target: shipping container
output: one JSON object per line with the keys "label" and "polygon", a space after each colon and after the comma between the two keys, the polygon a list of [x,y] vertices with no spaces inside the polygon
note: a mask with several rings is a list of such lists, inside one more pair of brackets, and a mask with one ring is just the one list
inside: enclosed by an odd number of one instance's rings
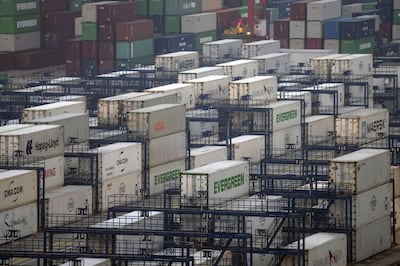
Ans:
{"label": "shipping container", "polygon": [[181,159],[176,161],[167,163],[146,169],[146,178],[145,182],[146,186],[146,191],[148,195],[154,195],[162,193],[167,189],[176,188],[180,188],[180,173],[185,170],[185,159]]}
{"label": "shipping container", "polygon": [[299,39],[289,39],[289,47],[292,49],[305,49],[305,46],[306,40],[303,38]]}
{"label": "shipping container", "polygon": [[323,75],[329,78],[332,71],[332,62],[336,59],[342,57],[347,56],[347,54],[327,54],[329,55],[325,55],[312,58],[309,59],[309,63],[311,68],[314,72],[315,74],[319,75]]}
{"label": "shipping container", "polygon": [[[186,158],[186,141],[182,141],[186,139],[186,132],[182,131],[177,133],[157,138],[149,139],[146,144],[147,149],[146,152],[147,152],[146,159],[147,159],[146,166],[149,167],[153,167],[182,159]],[[167,152],[159,152],[161,151],[169,151]]]}
{"label": "shipping container", "polygon": [[336,132],[337,138],[336,140],[338,145],[359,145],[371,142],[388,136],[389,131],[389,114],[387,109],[377,109],[367,108],[344,114],[337,117],[335,122],[336,126]]}
{"label": "shipping container", "polygon": [[42,28],[46,31],[54,30],[58,31],[63,30],[73,33],[75,28],[74,26],[75,20],[75,18],[80,17],[81,13],[82,12],[78,11],[64,10],[65,11],[50,12],[46,13],[43,17],[41,21],[42,21]]}
{"label": "shipping container", "polygon": [[239,60],[232,61],[224,63],[217,64],[216,66],[221,67],[224,69],[224,74],[229,76],[234,80],[240,79],[243,78],[253,77],[258,75],[258,64],[256,60],[239,59]]}
{"label": "shipping container", "polygon": [[[264,135],[242,135],[237,137],[232,138],[230,142],[231,147],[231,154],[232,160],[243,160],[248,161],[252,164],[258,164],[262,158],[262,153],[265,148],[265,140]],[[226,143],[226,140],[219,143],[222,144]]]}
{"label": "shipping container", "polygon": [[208,207],[220,204],[230,199],[236,198],[241,196],[245,196],[249,194],[249,163],[246,161],[239,161],[226,160],[212,163],[196,168],[184,171],[182,171],[180,175],[181,181],[181,200],[183,205]]}
{"label": "shipping container", "polygon": [[39,0],[18,0],[14,1],[6,0],[2,0],[0,3],[1,8],[0,12],[0,16],[16,16],[28,14],[38,14],[40,6],[39,5]]}
{"label": "shipping container", "polygon": [[151,139],[183,131],[186,129],[185,108],[184,104],[162,104],[138,109],[128,112],[127,117],[127,127],[129,131],[133,132],[145,137],[147,139]]}
{"label": "shipping container", "polygon": [[196,168],[212,163],[220,161],[223,161],[227,159],[227,148],[224,146],[201,146],[203,147],[195,148],[191,148],[190,150],[190,154],[189,161],[187,169],[191,169]]}
{"label": "shipping container", "polygon": [[201,55],[202,53],[203,44],[209,42],[217,40],[217,34],[215,30],[210,30],[212,31],[207,31],[195,33],[194,36],[194,49],[200,53]]}
{"label": "shipping container", "polygon": [[319,103],[317,107],[316,106],[317,112],[315,113],[322,114],[335,114],[335,108],[338,108],[340,106],[344,106],[345,100],[345,92],[344,83],[322,83],[310,88],[306,88],[303,90],[310,90],[312,94],[313,98],[313,104]]}
{"label": "shipping container", "polygon": [[225,39],[221,40],[218,40],[210,42],[203,43],[203,57],[218,58],[220,59],[225,58],[240,58],[241,49],[243,41],[240,39]]}
{"label": "shipping container", "polygon": [[334,116],[330,115],[313,115],[305,117],[305,139],[307,140],[307,144],[310,145],[317,144],[324,141],[329,137],[333,137],[335,128],[334,127]]}
{"label": "shipping container", "polygon": [[63,127],[58,125],[37,125],[17,130],[0,133],[0,154],[6,156],[30,156],[48,158],[63,155],[64,149],[64,144]]}
{"label": "shipping container", "polygon": [[363,225],[368,224],[383,217],[389,216],[392,210],[391,206],[391,202],[393,202],[393,190],[392,183],[387,183],[352,196],[351,204],[351,215],[350,213],[349,206],[346,207],[345,201],[341,200],[336,201],[329,207],[329,217],[331,223],[340,224],[344,225],[351,216],[352,222],[351,224],[353,229],[356,229]]}
{"label": "shipping container", "polygon": [[38,175],[35,170],[9,170],[0,172],[0,185],[2,193],[1,194],[1,200],[2,204],[0,206],[0,211],[8,210],[34,202],[36,202],[38,195],[38,191],[37,189],[39,184]]}
{"label": "shipping container", "polygon": [[115,55],[116,59],[131,59],[138,58],[144,56],[152,56],[153,54],[154,48],[153,43],[153,39],[146,39],[144,40],[139,40],[131,42],[116,42],[116,50]]}
{"label": "shipping container", "polygon": [[[196,13],[200,13],[201,11],[201,0],[169,0],[168,4],[164,6],[165,10],[165,15],[183,15]],[[159,3],[159,0],[151,0],[150,5],[151,6],[153,2],[158,1]],[[164,14],[159,14],[162,15]]]}
{"label": "shipping container", "polygon": [[71,266],[75,264],[73,263],[78,263],[79,265],[90,266],[112,266],[111,261],[111,259],[90,258],[77,258],[76,260],[67,262],[63,264],[59,265],[60,266]]}
{"label": "shipping container", "polygon": [[352,54],[372,54],[374,50],[375,46],[375,36],[369,36],[371,37],[360,38],[362,39],[350,40],[341,40],[340,47],[340,53],[345,54],[345,53]]}
{"label": "shipping container", "polygon": [[319,39],[323,38],[323,27],[324,21],[307,21],[306,24],[306,34],[307,38],[314,38]]}
{"label": "shipping container", "polygon": [[25,108],[22,115],[22,120],[23,122],[36,119],[57,115],[65,113],[86,113],[86,107],[83,102],[63,101],[65,102],[60,102],[45,104],[33,107]]}
{"label": "shipping container", "polygon": [[204,77],[199,78],[185,81],[185,83],[193,84],[195,91],[195,104],[200,104],[202,101],[210,99],[228,99],[230,94],[229,89],[229,81],[232,79],[228,76],[224,75],[209,75]]}
{"label": "shipping container", "polygon": [[305,21],[301,21],[295,20],[289,22],[289,38],[292,39],[304,39],[306,36],[306,23]]}
{"label": "shipping container", "polygon": [[97,40],[102,41],[114,41],[115,39],[115,24],[102,22],[103,23],[97,23]]}
{"label": "shipping container", "polygon": [[274,76],[254,76],[256,77],[245,78],[240,80],[229,82],[229,96],[230,100],[234,102],[250,101],[256,101],[253,103],[268,101],[276,101],[277,97],[277,78]]}
{"label": "shipping container", "polygon": [[280,42],[276,40],[261,40],[259,41],[251,42],[243,44],[241,50],[241,58],[250,58],[256,56],[258,56],[270,53],[279,53],[280,51]]}
{"label": "shipping container", "polygon": [[166,71],[178,71],[178,72],[186,70],[194,69],[199,67],[199,53],[196,51],[182,51],[176,52],[156,56],[155,61],[155,68]]}
{"label": "shipping container", "polygon": [[151,93],[153,94],[149,94],[132,98],[130,99],[123,100],[122,104],[123,106],[123,114],[125,114],[133,110],[152,106],[160,104],[177,104],[178,98],[176,93]]}
{"label": "shipping container", "polygon": [[48,67],[52,66],[57,65],[57,50],[53,49],[35,49],[33,50],[26,50],[15,52],[15,68],[19,70],[29,70]]}
{"label": "shipping container", "polygon": [[124,22],[117,23],[115,26],[115,34],[116,32],[115,39],[117,41],[133,41],[149,39],[153,38],[153,27],[154,27],[152,19],[139,19],[141,20],[136,20]]}
{"label": "shipping container", "polygon": [[340,17],[341,15],[341,9],[342,9],[340,0],[320,0],[322,1],[309,2],[307,5],[307,20],[310,21],[314,20],[317,21],[321,21],[327,19]]}
{"label": "shipping container", "polygon": [[299,150],[303,147],[302,138],[302,129],[300,125],[296,125],[278,130],[271,131],[271,140],[269,144],[269,150],[265,148],[264,154],[268,154],[274,156],[278,156],[291,154],[295,150]]}
{"label": "shipping container", "polygon": [[136,2],[123,2],[115,1],[117,2],[101,4],[97,6],[97,12],[96,16],[97,18],[97,22],[117,23],[136,19]]}
{"label": "shipping container", "polygon": [[304,115],[306,116],[310,116],[312,113],[312,95],[310,91],[292,91],[288,90],[290,91],[278,91],[278,93],[277,98],[280,99],[290,100],[297,99],[301,99],[303,102],[304,100]]}
{"label": "shipping container", "polygon": [[0,16],[0,34],[15,34],[19,33],[39,31],[40,29],[40,19],[38,14],[26,14],[28,15],[12,16]]}
{"label": "shipping container", "polygon": [[332,74],[339,75],[347,74],[352,75],[371,75],[373,68],[373,58],[372,54],[353,54],[332,59],[331,66]]}
{"label": "shipping container", "polygon": [[[6,71],[11,70],[15,68],[15,62],[14,53],[12,52],[8,52],[0,51],[0,71]],[[2,48],[1,39],[0,41],[0,45]],[[1,36],[0,38],[2,38]]]}
{"label": "shipping container", "polygon": [[[290,33],[290,23],[289,19],[277,19],[273,24],[273,36],[270,37],[274,37],[272,38],[279,40],[285,39],[289,39]],[[280,44],[281,48],[285,48],[282,44],[282,40]]]}
{"label": "shipping container", "polygon": [[190,139],[191,141],[203,138],[204,137],[208,137],[217,136],[219,132],[219,122],[217,121],[218,117],[218,109],[194,109],[186,111],[186,119],[188,120],[188,124],[189,128],[187,129],[190,134]]}
{"label": "shipping container", "polygon": [[179,83],[183,83],[186,81],[200,78],[205,77],[211,75],[223,75],[224,73],[223,68],[221,67],[217,67],[211,66],[209,67],[205,66],[207,67],[202,67],[190,70],[184,71],[178,73],[178,81]]}
{"label": "shipping container", "polygon": [[249,58],[256,61],[257,59],[258,65],[258,72],[261,73],[289,73],[290,67],[290,54],[288,53],[270,53],[268,54]]}
{"label": "shipping container", "polygon": [[33,31],[35,32],[30,32],[14,34],[0,34],[0,51],[8,51],[13,52],[32,49],[37,49],[41,47],[41,42],[40,31]]}
{"label": "shipping container", "polygon": [[355,18],[347,19],[345,20],[340,23],[340,39],[347,39],[351,40],[365,38],[363,37],[373,36],[375,32],[375,19],[373,18],[367,18],[353,17]]}
{"label": "shipping container", "polygon": [[332,159],[328,162],[328,175],[329,181],[335,184],[338,190],[345,190],[355,195],[389,182],[390,180],[390,154],[388,150],[378,149],[360,149],[360,150]]}
{"label": "shipping container", "polygon": [[216,22],[217,18],[216,13],[212,12],[205,12],[203,13],[199,13],[181,16],[181,32],[186,33],[197,33],[216,30],[216,26],[217,24]]}
{"label": "shipping container", "polygon": [[49,12],[60,11],[69,9],[68,8],[68,1],[64,0],[40,0],[40,15],[43,15]]}
{"label": "shipping container", "polygon": [[83,215],[87,216],[93,214],[93,209],[92,186],[83,186],[70,185],[46,191],[45,198],[46,218],[49,223],[49,226],[64,226],[58,223],[63,223],[61,217],[65,215],[67,219],[64,221],[69,223],[74,222],[78,220],[83,218]]}
{"label": "shipping container", "polygon": [[193,51],[194,49],[194,34],[192,33],[179,33],[181,34],[176,34],[166,35],[160,36],[154,39],[154,51],[156,55],[157,55],[176,52],[181,51]]}
{"label": "shipping container", "polygon": [[83,22],[97,22],[97,8],[98,6],[107,4],[116,3],[116,1],[99,1],[101,2],[85,3],[82,6],[82,16]]}
{"label": "shipping container", "polygon": [[202,0],[201,3],[201,12],[215,11],[219,10],[223,8],[223,0]]}
{"label": "shipping container", "polygon": [[[0,244],[2,244],[24,237],[34,234],[38,232],[38,210],[37,203],[31,203],[26,205],[8,210],[2,211],[0,213],[0,219],[3,221],[0,225],[0,233],[1,237],[0,240]],[[13,234],[13,230],[17,230],[17,237]]]}
{"label": "shipping container", "polygon": [[98,206],[98,210],[103,212],[108,210],[108,208],[125,204],[125,202],[120,202],[118,199],[118,195],[127,195],[131,196],[133,195],[140,196],[140,191],[142,188],[142,175],[140,171],[136,172],[132,172],[118,175],[104,181],[99,184]]}
{"label": "shipping container", "polygon": [[355,3],[351,4],[343,4],[342,9],[342,16],[345,17],[353,17],[352,14],[352,13],[357,12],[359,12],[363,10],[363,3]]}
{"label": "shipping container", "polygon": [[304,0],[300,1],[290,2],[290,20],[293,21],[306,21],[307,15],[307,6],[308,2],[311,2],[308,0]]}
{"label": "shipping container", "polygon": [[25,128],[33,126],[33,124],[7,124],[9,125],[4,125],[0,126],[0,133],[5,133],[3,132],[11,131],[23,128]]}
{"label": "shipping container", "polygon": [[290,55],[290,64],[291,66],[295,66],[308,65],[311,58],[318,57],[326,55],[338,53],[333,50],[325,49],[283,49],[281,48],[280,52],[285,53],[289,53]]}
{"label": "shipping container", "polygon": [[196,94],[195,89],[193,84],[173,83],[174,84],[170,84],[149,89],[144,90],[144,92],[157,93],[176,93],[177,95],[177,103],[180,104],[184,104],[186,109],[187,110],[191,109],[195,107],[195,96]]}
{"label": "shipping container", "polygon": [[76,17],[74,21],[74,31],[75,37],[79,37],[82,36],[83,32],[82,34],[83,22],[82,17]]}
{"label": "shipping container", "polygon": [[326,49],[329,49],[335,51],[335,53],[339,53],[340,49],[340,41],[336,39],[324,39],[323,47]]}
{"label": "shipping container", "polygon": [[[299,246],[301,250],[304,244],[304,253],[305,266],[318,265],[347,266],[347,239],[346,234],[321,232],[310,235],[304,238],[304,240],[296,241],[292,243],[285,247],[284,249],[297,250]],[[302,257],[298,258],[297,256],[286,256],[281,264],[283,266],[295,265],[299,265],[298,261],[302,262]]]}

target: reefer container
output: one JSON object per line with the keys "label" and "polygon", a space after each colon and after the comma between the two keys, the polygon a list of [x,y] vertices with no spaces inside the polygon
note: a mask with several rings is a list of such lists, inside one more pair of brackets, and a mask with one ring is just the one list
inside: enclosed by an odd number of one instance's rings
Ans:
{"label": "reefer container", "polygon": [[164,136],[156,138],[149,139],[147,143],[147,167],[152,167],[185,158],[186,156],[186,131],[182,131],[177,133]]}
{"label": "reefer container", "polygon": [[305,139],[307,140],[307,144],[311,145],[316,144],[325,140],[330,136],[333,137],[335,128],[334,127],[334,116],[330,115],[313,115],[305,117]]}
{"label": "reefer container", "polygon": [[146,169],[146,190],[149,195],[153,195],[157,194],[162,193],[167,189],[172,188],[176,188],[180,186],[180,181],[179,179],[181,171],[185,171],[185,159],[181,159],[173,162],[171,162]]}
{"label": "reefer container", "polygon": [[334,54],[338,52],[337,51],[328,49],[281,49],[280,52],[285,53],[289,53],[290,55],[290,66],[308,65],[311,58],[318,57],[330,54]]}
{"label": "reefer container", "polygon": [[[128,254],[135,255],[140,254],[144,249],[153,252],[163,249],[163,245],[162,241],[163,237],[159,235],[157,236],[146,234],[133,234],[129,235],[117,234],[109,235],[92,233],[94,234],[87,234],[86,242],[87,246],[86,247],[89,252],[98,254],[100,253],[105,254],[111,252],[111,247],[114,247],[117,254]],[[91,225],[90,228],[99,230],[103,229],[108,231],[111,230],[156,230],[163,230],[163,216],[161,212],[151,211],[146,212],[138,211],[134,211],[111,219]],[[105,244],[109,242],[109,246]]]}
{"label": "reefer container", "polygon": [[341,74],[347,73],[351,75],[371,75],[373,68],[373,59],[372,54],[354,54],[352,55],[348,55],[333,59],[331,65],[332,74],[343,75]]}
{"label": "reefer container", "polygon": [[190,33],[198,33],[208,31],[216,30],[217,21],[217,17],[216,13],[212,12],[205,12],[201,13],[197,13],[188,15],[181,16],[181,32]]}
{"label": "reefer container", "polygon": [[60,221],[60,216],[67,215],[66,222],[73,222],[79,219],[79,215],[83,214],[80,210],[85,210],[86,215],[91,215],[93,210],[92,186],[85,186],[70,185],[46,191],[45,200],[46,216],[51,226],[61,226],[64,224],[57,224],[63,221]]}
{"label": "reefer container", "polygon": [[270,150],[265,149],[265,153],[266,155],[269,151],[272,155],[279,156],[286,153],[290,153],[294,150],[299,150],[302,146],[302,131],[300,125],[296,125],[290,127],[274,131],[271,132],[270,143]]}
{"label": "reefer container", "polygon": [[0,133],[5,133],[3,132],[11,131],[15,130],[29,127],[33,126],[33,124],[10,124],[6,125],[0,126]]}
{"label": "reefer container", "polygon": [[191,140],[195,140],[204,137],[209,138],[207,137],[218,136],[219,129],[218,114],[218,109],[194,109],[186,111],[186,117],[188,121],[189,131]]}
{"label": "reefer container", "polygon": [[334,114],[334,107],[344,106],[345,98],[345,89],[343,83],[323,83],[310,88],[306,88],[303,90],[310,90],[312,94],[313,98],[313,103],[318,103],[318,113],[323,113]]}
{"label": "reefer container", "polygon": [[[184,171],[182,171],[180,175],[181,179],[181,193],[183,204],[186,205],[202,206],[206,207],[221,203],[224,201],[238,197],[248,195],[249,191],[249,163],[246,161],[236,161],[226,160],[209,164],[196,168]],[[218,202],[219,199],[222,202]]]}
{"label": "reefer container", "polygon": [[174,52],[183,51],[189,51],[194,50],[194,33],[182,33],[180,34],[176,34],[166,35],[160,36],[154,39],[154,43],[155,53],[156,55]]}
{"label": "reefer container", "polygon": [[[352,228],[356,229],[363,225],[368,224],[385,216],[389,216],[392,210],[391,205],[393,201],[392,183],[387,183],[368,190],[356,195],[353,195],[351,201],[352,206],[351,207]],[[346,202],[343,200],[336,200],[329,208],[329,216],[332,224],[340,224],[345,225],[347,219],[348,222],[350,215],[349,205],[347,207],[347,215],[346,212]]]}
{"label": "reefer container", "polygon": [[310,21],[314,20],[315,21],[322,21],[327,19],[340,17],[342,9],[340,0],[320,0],[322,1],[309,2],[307,5],[307,20]]}
{"label": "reefer container", "polygon": [[332,71],[332,67],[331,65],[333,60],[348,55],[346,54],[330,54],[322,56],[311,58],[309,60],[310,68],[313,70],[315,74],[320,75],[324,75],[328,77],[328,78]]}
{"label": "reefer container", "polygon": [[[305,248],[304,252],[305,266],[320,265],[343,266],[347,266],[347,239],[346,234],[321,232],[320,233],[316,233],[306,237],[302,240],[293,242],[284,248],[287,249],[296,249],[297,251],[299,244],[301,249],[304,243]],[[298,256],[286,256],[283,261],[280,265],[285,266],[294,265],[298,266],[297,262]],[[302,258],[299,259],[302,261]]]}
{"label": "reefer container", "polygon": [[63,155],[64,151],[64,142],[63,127],[58,125],[37,125],[17,130],[0,133],[0,155],[11,156],[19,155],[26,156],[40,156],[46,158]]}
{"label": "reefer container", "polygon": [[33,202],[37,200],[38,193],[37,189],[38,183],[38,179],[37,172],[33,170],[9,170],[7,171],[0,172],[0,187],[2,192],[1,195],[1,201],[0,210],[2,211],[14,208]]}
{"label": "reefer container", "polygon": [[157,93],[176,93],[177,97],[177,103],[180,104],[184,104],[187,110],[195,107],[195,89],[193,84],[172,83],[174,84],[163,85],[165,86],[153,87],[154,88],[144,90],[144,92]]}
{"label": "reefer container", "polygon": [[138,109],[128,112],[127,117],[127,126],[128,130],[132,132],[136,132],[140,135],[144,136],[149,139],[155,138],[183,131],[186,129],[185,108],[184,104],[161,104],[157,105]]}
{"label": "reefer container", "polygon": [[198,168],[199,167],[212,163],[225,160],[228,158],[227,155],[227,148],[224,146],[201,146],[203,147],[195,148],[191,148],[190,151],[189,164],[188,169]]}
{"label": "reefer container", "polygon": [[[80,261],[80,264],[78,265],[93,266],[112,266],[111,261],[110,259],[96,258],[78,258],[74,261]],[[69,266],[74,265],[74,263],[76,263],[71,261],[60,265],[58,266]]]}
{"label": "reefer container", "polygon": [[288,53],[270,53],[268,54],[252,57],[249,59],[256,60],[257,60],[258,64],[258,72],[261,73],[267,73],[271,72],[280,73],[289,73],[290,69],[290,54]]}
{"label": "reefer container", "polygon": [[54,115],[50,116],[26,121],[27,123],[39,125],[41,124],[54,125],[59,125],[63,126],[64,130],[64,145],[70,145],[78,143],[85,142],[89,141],[89,118],[87,113],[62,113],[64,114]]}
{"label": "reefer container", "polygon": [[156,56],[155,61],[155,65],[156,69],[167,71],[178,71],[178,72],[186,70],[194,69],[199,67],[199,55],[197,51],[180,51],[178,52],[170,53]]}
{"label": "reefer container", "polygon": [[203,43],[203,57],[218,58],[220,59],[225,58],[239,58],[240,56],[241,51],[242,41],[241,39],[222,39],[224,40],[220,40],[209,42]]}
{"label": "reefer container", "polygon": [[110,207],[117,206],[122,203],[118,199],[118,195],[135,195],[140,196],[139,192],[142,188],[142,176],[140,171],[134,172],[122,174],[106,180],[100,183],[98,189],[98,211],[106,211]]}
{"label": "reefer container", "polygon": [[186,81],[195,79],[211,75],[224,75],[224,73],[223,68],[219,67],[211,66],[204,66],[206,67],[202,67],[190,70],[184,71],[178,73],[178,83],[182,83]]}
{"label": "reefer container", "polygon": [[176,93],[151,93],[153,94],[148,94],[141,96],[136,97],[129,99],[123,100],[123,113],[125,114],[133,110],[152,106],[160,104],[177,104],[178,98]]}
{"label": "reefer container", "polygon": [[241,102],[242,101],[276,101],[277,97],[277,78],[274,76],[256,76],[235,81],[229,82],[229,98],[235,102],[237,101]]}
{"label": "reefer container", "polygon": [[44,166],[45,187],[46,191],[49,189],[60,187],[64,185],[64,156],[56,156],[58,157],[48,158],[48,159],[33,163],[34,164],[27,164],[23,166],[31,167]]}
{"label": "reefer container", "polygon": [[0,50],[3,51],[7,51],[14,52],[31,49],[36,49],[41,47],[40,40],[41,39],[40,35],[40,31],[33,31],[35,32],[30,32],[14,34],[0,34]]}
{"label": "reefer container", "polygon": [[380,139],[384,137],[388,136],[389,130],[389,114],[388,109],[379,109],[365,108],[363,109],[359,109],[336,117],[335,124],[336,136],[336,140],[338,144],[345,144],[358,145],[366,143]]}
{"label": "reefer container", "polygon": [[3,244],[7,242],[11,241],[11,239],[16,240],[9,230],[18,230],[18,235],[17,239],[23,237],[34,234],[38,232],[38,210],[36,201],[35,203],[32,203],[8,210],[0,212],[0,218],[2,222],[0,225],[0,233],[2,237],[0,239],[0,244]]}
{"label": "reefer container", "polygon": [[334,183],[339,190],[344,189],[354,194],[358,194],[386,183],[390,182],[390,154],[389,150],[379,149],[361,149],[354,152],[331,159],[328,163],[328,177],[330,182]]}
{"label": "reefer container", "polygon": [[219,64],[215,65],[224,69],[224,74],[230,76],[233,80],[237,79],[250,77],[257,76],[258,74],[258,65],[256,60],[239,59],[239,60],[232,61],[224,63]]}
{"label": "reefer container", "polygon": [[211,99],[229,99],[229,81],[232,79],[228,76],[224,75],[207,75],[209,76],[202,77],[197,79],[185,81],[185,83],[189,83],[194,85],[195,91],[195,103],[198,104],[204,100]]}
{"label": "reefer container", "polygon": [[283,90],[278,92],[278,99],[284,99],[288,100],[295,99],[300,99],[304,101],[304,112],[305,116],[308,116],[312,114],[312,95],[310,91],[285,91]]}
{"label": "reefer container", "polygon": [[[264,135],[240,135],[242,136],[235,137],[231,139],[231,150],[232,160],[248,160],[252,164],[259,163],[262,158],[262,153],[265,148],[265,140]],[[226,144],[226,140],[219,143],[222,144]]]}
{"label": "reefer container", "polygon": [[118,95],[99,99],[98,104],[98,121],[99,125],[118,125],[121,121],[122,116],[123,112],[123,101],[137,97],[142,96],[147,94],[143,92],[132,92],[130,93],[126,93]]}
{"label": "reefer container", "polygon": [[57,102],[53,103],[45,104],[24,109],[22,116],[22,120],[23,122],[36,119],[57,115],[64,113],[86,113],[86,105],[82,102],[66,101],[61,102]]}
{"label": "reefer container", "polygon": [[280,42],[277,40],[259,40],[261,41],[257,41],[246,43],[244,43],[241,48],[241,58],[250,58],[255,56],[259,56],[264,54],[273,53],[279,53],[280,51]]}

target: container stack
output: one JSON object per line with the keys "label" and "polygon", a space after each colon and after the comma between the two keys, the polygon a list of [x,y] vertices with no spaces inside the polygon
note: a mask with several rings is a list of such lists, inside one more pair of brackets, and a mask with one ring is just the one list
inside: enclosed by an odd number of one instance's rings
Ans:
{"label": "container stack", "polygon": [[400,236],[400,211],[399,213],[400,205],[400,166],[393,166],[393,164],[390,168],[391,181],[393,184],[393,190],[394,194],[393,195],[394,199],[393,200],[393,204],[392,209],[394,206],[394,226],[395,232],[394,232],[396,240],[397,245],[400,241],[399,234]]}
{"label": "container stack", "polygon": [[289,40],[289,47],[292,49],[304,49],[305,47],[306,30],[307,10],[307,3],[311,1],[304,0],[300,1],[290,2],[290,10],[289,35],[290,39]]}
{"label": "container stack", "polygon": [[342,192],[351,194],[351,208],[346,207],[345,201],[335,201],[330,208],[330,218],[332,223],[345,225],[346,217],[351,217],[353,249],[352,258],[356,263],[391,247],[391,208],[393,199],[392,188],[392,184],[390,181],[390,154],[388,150],[374,149],[361,149],[359,150],[330,160],[328,164],[328,175],[329,181],[335,185],[336,189]]}
{"label": "container stack", "polygon": [[179,175],[181,171],[185,169],[186,147],[186,128],[185,105],[181,104],[160,104],[152,106],[138,109],[128,112],[127,117],[127,128],[130,134],[138,138],[142,139],[145,146],[145,166],[144,170],[145,176],[142,187],[147,195],[152,195],[161,193],[166,189],[179,187]]}

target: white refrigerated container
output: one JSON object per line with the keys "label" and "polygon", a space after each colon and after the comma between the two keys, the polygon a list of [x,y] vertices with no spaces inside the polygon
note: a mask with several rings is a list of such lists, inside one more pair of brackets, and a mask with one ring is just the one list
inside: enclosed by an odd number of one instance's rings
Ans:
{"label": "white refrigerated container", "polygon": [[230,100],[242,102],[240,101],[276,101],[277,97],[277,92],[278,88],[277,79],[275,76],[254,76],[256,77],[245,78],[240,80],[234,81],[229,82],[229,96]]}

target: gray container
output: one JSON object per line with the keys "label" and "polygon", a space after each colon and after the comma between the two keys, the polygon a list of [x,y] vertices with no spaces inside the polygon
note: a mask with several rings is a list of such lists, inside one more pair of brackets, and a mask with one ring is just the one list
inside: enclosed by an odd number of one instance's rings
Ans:
{"label": "gray container", "polygon": [[182,16],[181,19],[181,32],[188,33],[197,33],[209,31],[216,30],[217,21],[217,17],[216,13],[211,12],[207,12],[205,13],[200,13]]}
{"label": "gray container", "polygon": [[0,34],[0,51],[6,51],[15,52],[19,51],[32,49],[36,49],[41,47],[40,35],[40,31],[36,31],[34,32],[21,33],[13,34]]}

